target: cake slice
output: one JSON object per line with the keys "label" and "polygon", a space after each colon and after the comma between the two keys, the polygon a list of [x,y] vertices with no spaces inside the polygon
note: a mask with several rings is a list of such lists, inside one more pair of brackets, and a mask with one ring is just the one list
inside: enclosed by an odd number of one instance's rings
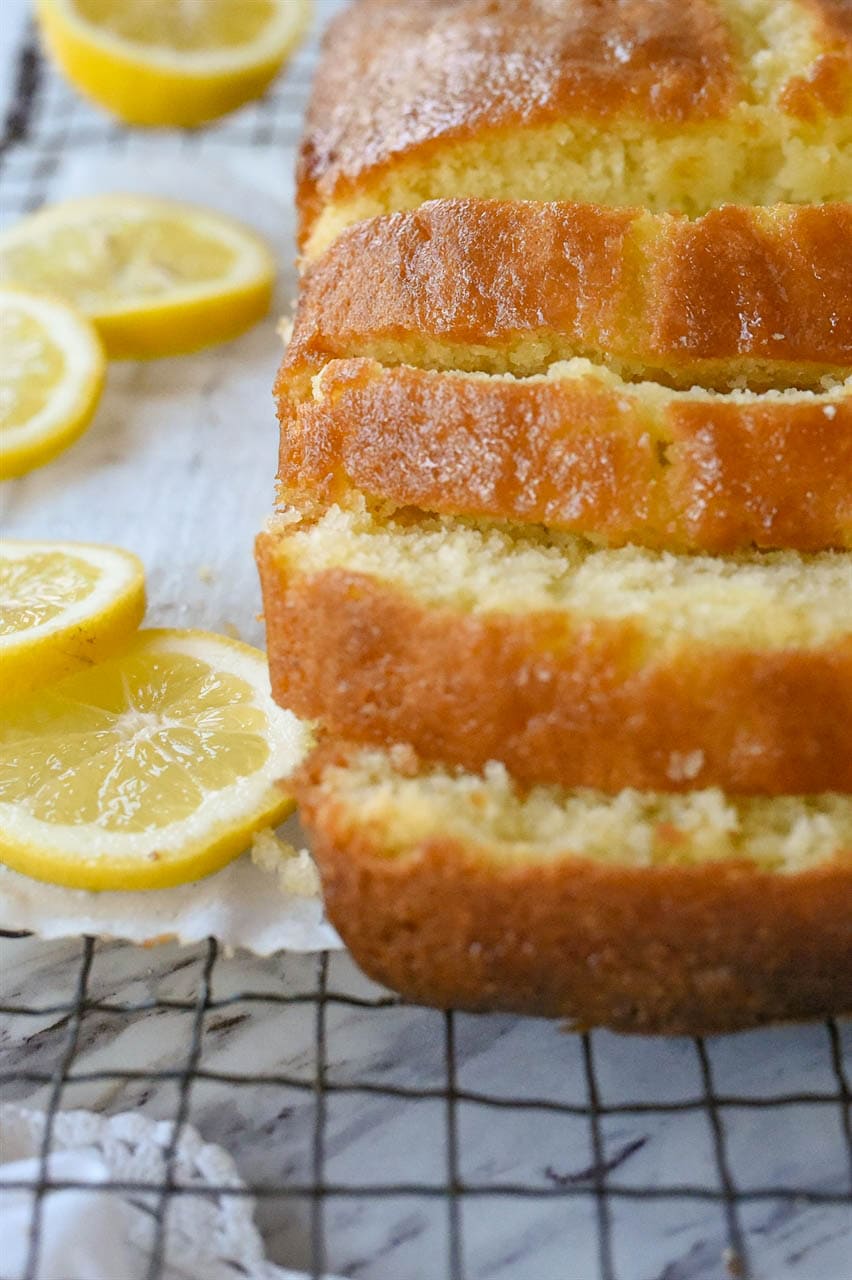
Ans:
{"label": "cake slice", "polygon": [[852,190],[852,16],[845,0],[570,0],[356,0],[330,27],[314,85],[301,152],[297,185],[301,241],[307,256],[316,256],[349,224],[374,215],[413,207],[428,199],[465,195],[508,199],[566,199],[617,206],[635,204],[660,212],[677,209],[694,216],[720,204],[816,203],[847,198]]}
{"label": "cake slice", "polygon": [[747,552],[727,557],[681,556],[633,547],[611,550],[534,526],[498,526],[406,513],[393,518],[335,507],[300,520],[294,513],[274,519],[258,542],[273,693],[284,705],[344,738],[378,744],[411,743],[425,758],[478,770],[491,760],[503,761],[520,783],[678,791],[716,785],[732,792],[773,795],[852,790],[852,553]]}
{"label": "cake slice", "polygon": [[527,377],[436,371],[357,358],[332,360],[312,379],[305,399],[280,398],[279,500],[302,508],[370,505],[377,513],[414,507],[440,514],[539,524],[615,546],[630,542],[673,550],[718,553],[761,547],[813,551],[852,546],[852,379],[820,394],[804,391],[736,392],[676,391],[652,382],[629,383],[607,369],[580,358],[552,365],[546,375]]}
{"label": "cake slice", "polygon": [[480,775],[425,765],[403,747],[385,752],[353,747],[326,748],[310,763],[298,786],[302,818],[311,835],[329,916],[366,973],[417,1002],[464,1009],[501,1009],[568,1018],[582,1026],[605,1025],[628,1031],[706,1034],[782,1019],[822,1017],[852,1012],[852,796],[730,797],[717,790],[692,791],[680,796],[626,790],[614,797],[541,785],[521,793],[501,766],[489,765]]}
{"label": "cake slice", "polygon": [[653,380],[672,387],[823,390],[826,377],[842,381],[852,373],[852,182],[845,201],[821,206],[723,207],[694,220],[640,209],[559,203],[439,200],[412,211],[376,218],[347,230],[309,270],[302,283],[294,330],[278,383],[279,396],[305,396],[307,382],[331,359],[369,356],[385,364],[530,376],[545,373],[554,362],[581,355],[630,380]]}

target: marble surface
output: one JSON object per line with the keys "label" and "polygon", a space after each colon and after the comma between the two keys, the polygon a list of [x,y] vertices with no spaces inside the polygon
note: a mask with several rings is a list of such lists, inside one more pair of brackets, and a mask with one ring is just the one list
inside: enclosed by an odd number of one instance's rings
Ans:
{"label": "marble surface", "polygon": [[[214,965],[197,1070],[189,1095],[189,1119],[204,1137],[230,1151],[244,1180],[258,1191],[258,1219],[274,1262],[310,1269],[313,1224],[309,1188],[319,1180],[329,1189],[322,1202],[322,1227],[328,1271],[365,1280],[435,1280],[452,1275],[450,1239],[454,1211],[443,1191],[449,1179],[447,1025],[442,1013],[393,1004],[340,953],[327,960],[324,1004],[316,1003],[321,963],[314,956],[220,957]],[[459,1197],[457,1234],[466,1280],[593,1280],[602,1275],[596,1174],[613,1189],[606,1200],[613,1275],[620,1280],[724,1280],[728,1235],[723,1202],[677,1191],[719,1192],[720,1176],[699,1051],[693,1041],[624,1038],[598,1031],[587,1041],[546,1021],[453,1015],[457,1179],[470,1190]],[[840,1197],[850,1192],[849,1154],[840,1103],[812,1099],[837,1094],[838,1083],[826,1026],[754,1032],[706,1043],[728,1174],[742,1193],[775,1189],[774,1198],[742,1201],[737,1210],[755,1280],[848,1280],[852,1241],[852,1210],[841,1202],[813,1205],[779,1194],[786,1189]],[[178,1082],[157,1074],[183,1071],[190,1047],[190,1007],[139,1008],[157,1001],[189,1006],[197,999],[205,949],[97,944],[77,1052],[59,1104],[113,1113],[136,1109],[156,1120],[175,1116]],[[54,1071],[68,1034],[67,1006],[75,988],[83,945],[6,939],[0,945],[4,1013],[0,1030],[2,1098],[45,1106],[50,1086],[33,1078]],[[601,1116],[598,1156],[589,1112],[588,1050]],[[320,1152],[317,1145],[317,1078],[324,1082]],[[840,1028],[841,1052],[852,1059],[852,1032]],[[539,1191],[541,1196],[505,1194],[514,1187]],[[633,1198],[643,1187],[653,1198]]]}
{"label": "marble surface", "polygon": [[[704,1062],[695,1043],[593,1034],[588,1041],[543,1021],[455,1015],[449,1024],[456,1102],[448,1105],[448,1024],[442,1014],[390,1004],[341,954],[328,959],[326,1002],[316,1002],[321,964],[314,956],[220,957],[213,968],[210,1007],[204,1012],[198,1073],[189,1091],[189,1118],[203,1136],[231,1152],[243,1177],[258,1190],[259,1219],[273,1260],[310,1269],[313,1237],[323,1238],[327,1270],[367,1280],[723,1280],[729,1239],[723,1180],[745,1195],[733,1210],[755,1280],[851,1280],[852,1243],[849,1118],[838,1099],[840,1063],[852,1075],[852,1029],[842,1026],[833,1045],[827,1027],[788,1028],[711,1041]],[[149,571],[152,623],[238,629],[247,640],[259,641],[257,585],[250,554],[252,537],[270,503],[276,438],[268,391],[280,346],[270,323],[215,353],[146,365],[114,365],[95,425],[65,457],[0,493],[0,529],[20,536],[73,537],[123,542],[141,554]],[[44,196],[114,184],[184,192],[243,212],[273,239],[285,264],[292,257],[292,152],[314,54],[309,47],[277,88],[272,106],[250,107],[206,134],[126,134],[75,99],[43,68],[27,138],[7,151],[0,174],[3,218],[12,218]],[[98,943],[74,1063],[59,1105],[115,1113],[132,1108],[162,1120],[176,1115],[178,1082],[157,1074],[185,1070],[206,948],[144,948]],[[83,943],[0,939],[0,1067],[3,1099],[44,1105],[66,1042]],[[21,0],[5,0],[0,31],[0,119],[7,118],[26,6]],[[714,1116],[704,1103],[707,1075],[723,1102]],[[295,286],[285,268],[277,299],[283,310]],[[590,1062],[600,1122],[590,1120]],[[830,1198],[817,1205],[792,1196],[793,1190]],[[308,1194],[319,1179],[328,1191],[319,1201]],[[465,1188],[455,1199],[446,1194],[448,1180]]]}

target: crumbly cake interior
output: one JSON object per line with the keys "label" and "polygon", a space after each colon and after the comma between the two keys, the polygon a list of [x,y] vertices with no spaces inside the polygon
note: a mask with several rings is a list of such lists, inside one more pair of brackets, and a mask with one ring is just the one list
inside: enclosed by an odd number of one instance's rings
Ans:
{"label": "crumbly cake interior", "polygon": [[[625,396],[651,417],[660,416],[671,403],[682,402],[754,405],[777,404],[783,405],[820,404],[831,407],[852,396],[852,376],[840,381],[827,376],[818,390],[789,387],[756,391],[750,388],[738,387],[723,391],[697,386],[681,389],[650,380],[629,381],[612,369],[583,357],[573,357],[549,364],[545,373],[525,375],[456,369],[446,370],[426,369],[435,376],[450,373],[484,383],[496,381],[522,382],[528,385],[552,382],[566,382],[592,379],[603,388]],[[325,380],[327,371],[334,362],[330,362],[310,379],[308,394],[315,404],[322,404],[328,395]],[[375,361],[375,373],[398,366]],[[400,361],[403,366],[420,367],[408,361]]]}
{"label": "crumbly cake interior", "polygon": [[[387,367],[403,365],[439,372],[460,372],[523,377],[559,376],[558,368],[579,358],[626,383],[655,383],[663,389],[679,390],[703,389],[722,393],[748,388],[758,394],[775,390],[808,390],[818,393],[844,379],[848,370],[819,362],[763,361],[750,356],[692,362],[686,370],[662,367],[637,355],[617,355],[603,349],[578,352],[578,343],[570,336],[553,332],[518,334],[494,346],[473,342],[457,343],[414,332],[402,338],[378,336],[352,337],[346,344],[345,357],[372,359]],[[288,376],[288,389],[297,399],[308,394],[308,375],[297,372]]]}
{"label": "crumbly cake interior", "polygon": [[838,857],[852,858],[852,797],[836,794],[773,798],[727,796],[718,789],[672,794],[625,790],[613,796],[593,791],[538,786],[523,795],[501,764],[488,764],[482,776],[439,767],[418,769],[406,747],[386,751],[364,750],[348,755],[345,765],[331,764],[322,772],[321,795],[333,805],[336,829],[373,832],[375,851],[389,857],[401,855],[423,841],[447,838],[469,843],[498,863],[548,862],[573,854],[616,866],[645,867],[663,864],[699,864],[722,860],[744,860],[766,869],[784,873],[798,873]]}
{"label": "crumbly cake interior", "polygon": [[430,606],[444,606],[468,613],[504,612],[517,615],[552,610],[576,614],[578,626],[590,619],[635,619],[656,649],[661,653],[693,641],[774,649],[817,646],[850,638],[852,631],[852,554],[843,551],[804,555],[791,552],[745,552],[728,556],[678,555],[630,546],[618,549],[600,548],[580,537],[548,531],[539,526],[504,525],[428,516],[381,520],[362,508],[345,510],[334,505],[316,521],[300,524],[292,512],[273,518],[270,528],[287,534],[278,541],[276,553],[296,575],[340,569],[372,576]]}
{"label": "crumbly cake interior", "polygon": [[607,128],[604,133],[580,121],[455,142],[427,159],[404,160],[366,184],[364,190],[331,200],[319,214],[305,247],[304,260],[309,262],[320,256],[345,228],[367,218],[416,207],[428,200],[464,196],[509,200],[578,201],[615,206],[642,206],[657,214],[675,210],[696,217],[725,203],[756,205],[819,203],[847,199],[852,191],[852,120],[830,121],[821,132],[819,146],[811,146],[802,128],[791,128],[789,119],[766,108],[765,114],[742,109],[716,127],[701,125],[673,136],[653,136],[641,120]]}
{"label": "crumbly cake interior", "polygon": [[[830,113],[810,100],[810,89],[828,47],[816,7],[796,0],[716,0],[730,29],[734,73],[740,82],[739,99],[725,113],[671,123],[624,112],[598,120],[579,115],[546,123],[490,125],[486,114],[473,137],[456,137],[436,119],[421,140],[430,145],[393,151],[373,168],[336,183],[337,190],[322,201],[305,243],[306,259],[317,257],[348,224],[390,211],[414,208],[425,200],[468,195],[503,199],[574,200],[613,205],[641,205],[654,211],[678,210],[695,216],[722,204],[816,203],[848,198],[852,189],[852,112]],[[428,104],[418,103],[411,111],[429,113]],[[341,122],[339,132],[346,137],[347,124]]]}

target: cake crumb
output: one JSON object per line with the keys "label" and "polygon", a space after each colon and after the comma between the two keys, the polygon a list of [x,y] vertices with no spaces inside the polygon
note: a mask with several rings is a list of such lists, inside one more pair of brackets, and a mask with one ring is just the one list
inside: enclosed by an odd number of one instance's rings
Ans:
{"label": "cake crumb", "polygon": [[204,564],[198,567],[197,575],[199,580],[203,583],[207,585],[211,584],[215,578],[215,572],[212,566]]}
{"label": "cake crumb", "polygon": [[230,621],[225,621],[222,628],[223,634],[232,639],[238,641],[242,640],[242,635],[238,626],[234,623]]}
{"label": "cake crumb", "polygon": [[266,828],[254,834],[251,850],[251,859],[261,870],[276,873],[280,890],[287,895],[307,898],[320,896],[320,884],[318,872],[309,851],[305,848],[298,850],[292,844],[279,838],[272,829]]}
{"label": "cake crumb", "polygon": [[744,1269],[742,1260],[739,1254],[734,1250],[730,1248],[726,1248],[723,1252],[723,1260],[727,1273],[736,1280],[744,1275]]}
{"label": "cake crumb", "polygon": [[416,777],[419,769],[419,762],[415,750],[410,744],[396,743],[389,748],[389,757],[393,768],[404,776],[409,777]]}
{"label": "cake crumb", "polygon": [[675,751],[670,754],[666,772],[667,777],[672,781],[677,782],[692,780],[698,776],[704,764],[704,754],[702,750],[698,749],[693,751],[684,753]]}

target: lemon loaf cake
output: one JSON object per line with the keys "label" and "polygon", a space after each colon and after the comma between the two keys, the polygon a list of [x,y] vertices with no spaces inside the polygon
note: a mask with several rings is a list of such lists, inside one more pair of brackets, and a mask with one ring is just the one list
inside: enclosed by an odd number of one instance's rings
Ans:
{"label": "lemon loaf cake", "polygon": [[357,508],[365,501],[378,513],[410,507],[450,515],[541,524],[617,546],[629,542],[683,551],[727,552],[757,547],[811,551],[852,546],[852,379],[824,392],[675,391],[652,382],[630,383],[582,358],[551,365],[546,375],[525,378],[383,366],[368,358],[331,360],[311,381],[306,399],[281,398],[279,500],[307,510],[335,503]]}
{"label": "lemon loaf cake", "polygon": [[521,794],[501,766],[489,765],[481,776],[422,765],[409,749],[336,748],[321,751],[304,773],[297,792],[321,872],[328,909],[355,957],[369,974],[413,999],[445,1007],[504,1009],[569,1018],[581,1025],[677,1034],[725,1031],[774,1019],[816,1017],[852,1011],[852,796],[832,794],[781,798],[727,797],[715,789],[676,795],[625,790],[618,797],[539,786]]}
{"label": "lemon loaf cake", "polygon": [[415,0],[357,0],[331,25],[314,87],[300,159],[297,187],[303,250],[314,257],[347,225],[370,216],[416,206],[429,199],[467,195],[504,199],[563,199],[698,214],[722,204],[816,203],[848,198],[852,189],[852,12],[847,0],[616,0]]}
{"label": "lemon loaf cake", "polygon": [[490,760],[502,761],[521,782],[620,789],[681,790],[712,784],[736,792],[773,794],[852,790],[852,553],[743,553],[731,557],[681,556],[638,548],[601,549],[580,538],[531,526],[490,527],[448,518],[406,515],[391,519],[334,507],[316,519],[274,519],[258,543],[273,691],[285,706],[354,741],[410,743],[427,758],[477,770]]}
{"label": "lemon loaf cake", "polygon": [[446,1006],[514,1009],[634,1030],[699,1033],[852,1010],[852,11],[850,0],[354,0],[328,30],[296,175],[302,271],[296,317],[275,387],[281,428],[277,511],[257,541],[272,686],[278,702],[318,724],[322,745],[296,781],[332,920],[366,971],[412,998]]}

